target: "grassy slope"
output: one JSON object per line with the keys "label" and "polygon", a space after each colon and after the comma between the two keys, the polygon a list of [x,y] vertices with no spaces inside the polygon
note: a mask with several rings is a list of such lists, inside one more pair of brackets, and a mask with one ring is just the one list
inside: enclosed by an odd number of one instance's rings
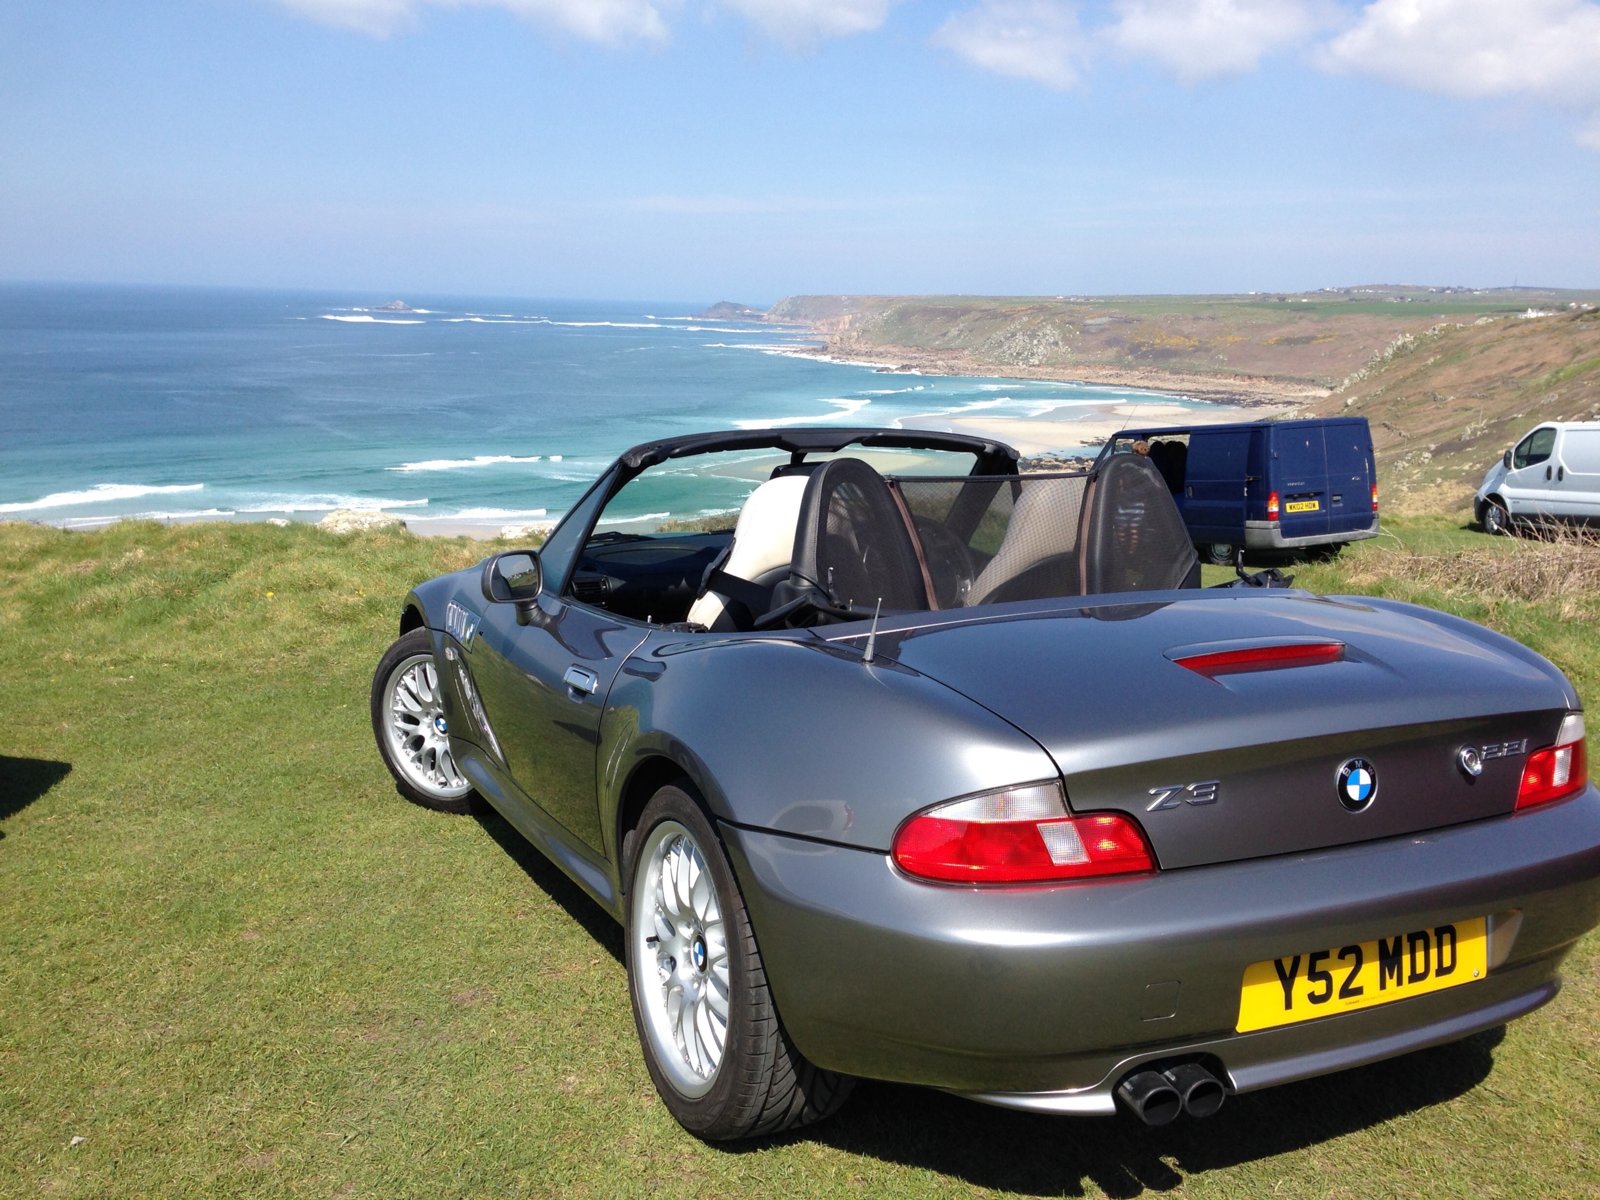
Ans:
{"label": "grassy slope", "polygon": [[1310,411],[1367,416],[1371,425],[1387,496],[1412,511],[1454,511],[1466,508],[1485,471],[1499,454],[1540,421],[1600,419],[1600,311],[1566,313],[1534,320],[1512,319],[1441,324],[1416,336],[1398,338],[1378,359]]}
{"label": "grassy slope", "polygon": [[[367,713],[368,680],[410,582],[474,561],[482,545],[393,534],[335,537],[302,525],[121,526],[86,535],[0,524],[0,673],[9,694],[0,803],[0,1194],[98,1197],[770,1194],[1130,1196],[1181,1187],[1188,1196],[1573,1195],[1593,1193],[1600,1068],[1600,947],[1592,934],[1569,962],[1570,986],[1552,1007],[1495,1035],[1337,1077],[1232,1101],[1215,1120],[1149,1131],[1122,1121],[1070,1121],[999,1112],[917,1089],[865,1084],[840,1117],[798,1138],[737,1152],[708,1148],[680,1133],[655,1098],[633,1038],[616,929],[496,818],[443,818],[399,801],[372,748]],[[1422,560],[1388,537],[1305,572],[1313,584],[1401,593],[1441,586],[1435,599],[1523,636],[1600,695],[1600,654],[1585,631],[1600,614],[1597,594],[1466,600],[1454,583],[1430,584],[1418,564],[1526,552],[1434,522],[1404,527]]]}

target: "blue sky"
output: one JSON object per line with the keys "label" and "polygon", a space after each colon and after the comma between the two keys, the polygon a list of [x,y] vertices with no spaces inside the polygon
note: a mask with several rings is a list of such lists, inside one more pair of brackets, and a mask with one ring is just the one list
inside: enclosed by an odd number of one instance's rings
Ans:
{"label": "blue sky", "polygon": [[1046,294],[1282,290],[1373,282],[1600,287],[1600,3],[1595,0],[140,0],[0,0],[0,278],[358,289],[389,295],[442,293],[767,302],[799,292]]}

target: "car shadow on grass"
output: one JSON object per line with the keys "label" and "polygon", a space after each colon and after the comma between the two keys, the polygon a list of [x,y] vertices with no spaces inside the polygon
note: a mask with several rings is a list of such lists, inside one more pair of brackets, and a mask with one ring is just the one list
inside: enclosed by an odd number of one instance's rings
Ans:
{"label": "car shadow on grass", "polygon": [[[9,819],[46,794],[72,771],[71,764],[63,762],[0,755],[0,821]],[[4,839],[5,833],[0,830],[0,839]]]}
{"label": "car shadow on grass", "polygon": [[939,1172],[982,1187],[1031,1194],[1084,1196],[1094,1187],[1111,1197],[1128,1198],[1178,1189],[1188,1177],[1301,1150],[1458,1097],[1482,1082],[1491,1070],[1494,1049],[1504,1037],[1503,1026],[1453,1044],[1318,1079],[1230,1098],[1217,1116],[1151,1129],[1122,1114],[1114,1118],[1053,1117],[996,1109],[930,1090],[864,1082],[836,1118],[794,1136],[823,1143],[845,1152]]}
{"label": "car shadow on grass", "polygon": [[520,832],[486,802],[475,800],[471,815],[509,857],[521,868],[531,881],[559,905],[603,948],[621,965],[624,960],[624,943],[621,926],[587,894],[529,842]]}

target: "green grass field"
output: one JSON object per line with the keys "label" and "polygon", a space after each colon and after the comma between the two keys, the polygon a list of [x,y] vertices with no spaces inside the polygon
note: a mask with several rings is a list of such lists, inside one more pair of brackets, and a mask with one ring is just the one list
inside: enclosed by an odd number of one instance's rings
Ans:
{"label": "green grass field", "polygon": [[[1550,1007],[1502,1031],[1359,1071],[1232,1100],[1215,1119],[1150,1130],[1126,1120],[1065,1120],[1002,1112],[918,1089],[865,1083],[836,1119],[794,1137],[729,1151],[683,1135],[656,1099],[634,1041],[616,928],[495,817],[445,818],[400,801],[372,746],[366,704],[372,666],[393,635],[399,602],[412,582],[477,560],[483,545],[397,534],[336,537],[307,526],[128,524],[82,534],[0,524],[0,674],[7,698],[0,756],[0,1195],[77,1197],[678,1195],[1047,1196],[1590,1196],[1600,1194],[1600,938],[1590,934],[1568,961],[1569,986]],[[1591,698],[1600,694],[1600,585],[1522,584],[1538,554],[1592,560],[1597,549],[1495,541],[1439,521],[1417,522],[1300,573],[1307,586],[1421,598],[1497,626],[1553,657]]]}

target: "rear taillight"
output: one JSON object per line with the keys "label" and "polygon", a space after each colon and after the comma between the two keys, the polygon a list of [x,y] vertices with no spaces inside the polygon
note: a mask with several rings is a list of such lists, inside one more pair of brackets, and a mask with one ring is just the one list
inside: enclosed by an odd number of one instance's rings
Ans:
{"label": "rear taillight", "polygon": [[1584,720],[1582,714],[1569,713],[1563,722],[1556,744],[1533,752],[1526,761],[1516,801],[1516,809],[1520,810],[1562,799],[1583,790],[1587,782]]}
{"label": "rear taillight", "polygon": [[1379,490],[1378,485],[1375,481],[1371,486],[1371,508],[1373,512],[1379,512]]}
{"label": "rear taillight", "polygon": [[978,795],[939,805],[909,818],[896,833],[891,853],[895,864],[908,875],[927,880],[979,884],[1053,882],[1154,871],[1154,859],[1141,829],[1131,818],[1118,814],[1068,815],[1059,784],[1038,784]]}
{"label": "rear taillight", "polygon": [[1267,520],[1274,522],[1280,520],[1280,497],[1278,491],[1270,491],[1267,502]]}

